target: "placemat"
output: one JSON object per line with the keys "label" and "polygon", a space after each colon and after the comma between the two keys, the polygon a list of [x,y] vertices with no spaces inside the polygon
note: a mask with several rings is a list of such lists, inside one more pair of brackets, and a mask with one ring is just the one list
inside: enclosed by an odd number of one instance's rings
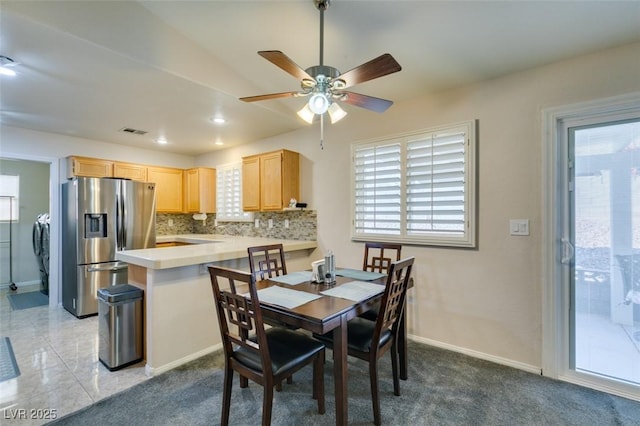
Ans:
{"label": "placemat", "polygon": [[350,278],[361,281],[370,281],[378,279],[387,275],[385,274],[376,272],[366,271],[351,269],[336,269],[336,275],[345,277]]}
{"label": "placemat", "polygon": [[385,288],[383,285],[375,284],[369,282],[357,281],[352,281],[319,293],[329,296],[341,298],[358,302],[369,298],[383,292]]}
{"label": "placemat", "polygon": [[258,290],[257,294],[260,301],[292,309],[319,298],[323,296],[277,286],[273,286],[265,289]]}
{"label": "placemat", "polygon": [[312,273],[309,271],[298,271],[300,272],[295,272],[280,276],[269,278],[269,280],[285,284],[292,285],[297,285],[306,282],[310,282]]}

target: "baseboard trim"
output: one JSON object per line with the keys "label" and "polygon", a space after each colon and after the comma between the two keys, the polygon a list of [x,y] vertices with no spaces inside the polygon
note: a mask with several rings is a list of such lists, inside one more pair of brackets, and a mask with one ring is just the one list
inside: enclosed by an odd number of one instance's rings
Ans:
{"label": "baseboard trim", "polygon": [[409,334],[407,338],[413,341],[444,349],[445,349],[460,353],[476,358],[515,368],[521,370],[540,375],[543,373],[541,367],[536,366],[493,355],[469,349],[422,337]]}
{"label": "baseboard trim", "polygon": [[152,367],[147,363],[145,366],[145,374],[149,377],[156,376],[199,358],[221,349],[223,348],[222,343],[218,343],[218,344],[210,346],[204,349],[169,363],[158,367]]}

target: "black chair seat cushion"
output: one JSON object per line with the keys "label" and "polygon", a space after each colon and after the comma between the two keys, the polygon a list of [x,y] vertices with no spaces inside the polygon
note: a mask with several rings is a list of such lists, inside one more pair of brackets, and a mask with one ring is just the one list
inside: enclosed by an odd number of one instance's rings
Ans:
{"label": "black chair seat cushion", "polygon": [[373,307],[369,310],[364,312],[363,314],[359,315],[362,318],[367,319],[372,321],[376,321],[379,313],[380,307],[380,302],[376,302]]}
{"label": "black chair seat cushion", "polygon": [[[304,334],[283,328],[273,327],[265,331],[268,343],[272,366],[273,374],[276,375],[289,369],[311,358],[321,351],[325,348],[324,344]],[[262,371],[261,360],[259,354],[241,347],[234,351],[233,356],[237,361],[254,370],[258,371]],[[254,336],[250,340],[256,341],[258,339]]]}
{"label": "black chair seat cushion", "polygon": [[[371,347],[372,340],[376,325],[376,322],[360,317],[355,317],[347,323],[348,329],[348,349],[363,352],[369,352]],[[383,346],[385,344],[391,339],[392,335],[390,330],[384,330],[380,338],[379,346]],[[323,335],[317,335],[317,338],[325,342],[331,343],[333,339],[331,332]]]}

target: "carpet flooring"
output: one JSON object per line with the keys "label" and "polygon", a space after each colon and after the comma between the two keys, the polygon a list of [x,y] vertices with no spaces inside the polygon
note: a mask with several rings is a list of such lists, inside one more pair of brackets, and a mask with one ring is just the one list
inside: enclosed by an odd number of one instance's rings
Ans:
{"label": "carpet flooring", "polygon": [[[380,394],[383,424],[390,425],[626,425],[640,425],[640,402],[619,397],[426,345],[409,342],[409,379],[401,382],[401,396],[393,396],[390,360],[386,355],[380,363]],[[222,399],[223,357],[219,351],[170,371],[55,421],[59,425],[115,425],[126,424],[149,425],[202,425],[219,424]],[[311,368],[306,368],[295,374],[293,384],[283,384],[283,391],[274,393],[272,425],[332,425],[336,423],[331,354],[329,350],[325,372],[326,414],[318,415],[316,402],[311,397]],[[349,358],[349,423],[353,425],[369,425],[373,421],[367,363]],[[255,425],[261,422],[262,387],[251,382],[248,388],[240,389],[236,374],[232,394],[231,423],[237,425]]]}
{"label": "carpet flooring", "polygon": [[0,382],[12,379],[19,376],[20,373],[10,341],[9,337],[0,337]]}
{"label": "carpet flooring", "polygon": [[10,294],[7,296],[9,300],[11,306],[13,310],[19,310],[31,308],[39,306],[43,306],[48,304],[49,302],[48,296],[39,291],[33,291],[35,292],[18,293],[14,294]]}

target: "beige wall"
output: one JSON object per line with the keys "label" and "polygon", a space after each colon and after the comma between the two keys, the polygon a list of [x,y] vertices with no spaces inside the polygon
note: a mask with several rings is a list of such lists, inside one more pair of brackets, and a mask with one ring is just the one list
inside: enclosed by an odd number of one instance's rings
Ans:
{"label": "beige wall", "polygon": [[[318,212],[318,249],[314,255],[319,258],[326,249],[333,249],[340,265],[360,265],[363,243],[350,242],[350,142],[473,119],[479,120],[479,234],[477,250],[404,246],[403,255],[416,257],[415,278],[416,286],[409,298],[410,333],[420,338],[526,368],[539,369],[542,362],[542,235],[541,155],[543,142],[541,112],[545,108],[640,91],[640,44],[633,44],[595,54],[568,60],[462,88],[395,104],[381,116],[375,113],[350,114],[343,121],[325,130],[325,149],[320,151],[317,126],[222,153],[212,153],[198,158],[199,165],[214,165],[229,162],[242,155],[284,147],[301,153],[302,199]],[[531,236],[509,236],[509,219],[530,218]]]}
{"label": "beige wall", "polygon": [[[313,255],[319,258],[326,249],[333,249],[340,265],[360,265],[363,243],[350,242],[350,143],[354,141],[405,132],[472,119],[479,119],[479,245],[477,250],[405,246],[402,254],[416,257],[415,285],[409,300],[410,333],[419,338],[527,368],[540,368],[542,351],[541,192],[542,108],[613,96],[640,90],[640,44],[633,44],[511,75],[462,88],[398,103],[384,114],[354,111],[343,121],[325,130],[325,150],[320,150],[317,126],[233,149],[211,153],[194,159],[196,165],[213,166],[238,160],[243,155],[285,148],[301,152],[301,199],[318,212],[318,248]],[[189,158],[177,157],[170,159],[161,154],[138,150],[123,154],[127,149],[99,143],[88,149],[87,141],[56,135],[31,136],[29,146],[19,147],[20,135],[35,133],[2,127],[0,149],[4,151],[7,145],[20,152],[61,157],[70,154],[90,155],[131,161],[136,156],[142,162],[189,167]],[[530,218],[531,235],[527,237],[510,237],[508,223],[511,218]],[[56,140],[61,147],[51,144]]]}

